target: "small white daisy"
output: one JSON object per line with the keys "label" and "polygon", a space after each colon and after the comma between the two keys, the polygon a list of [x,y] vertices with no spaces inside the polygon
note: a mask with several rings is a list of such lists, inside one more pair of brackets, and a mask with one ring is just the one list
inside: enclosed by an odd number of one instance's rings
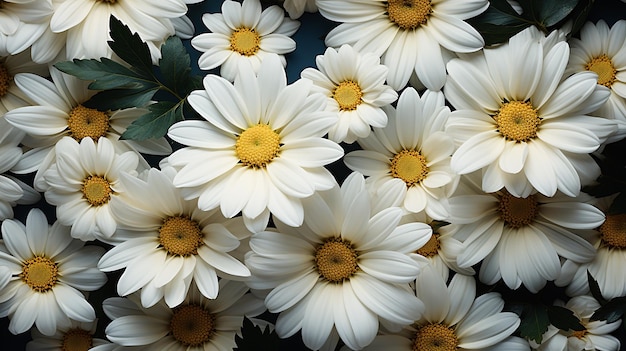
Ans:
{"label": "small white daisy", "polygon": [[343,149],[337,144],[322,137],[336,121],[336,116],[325,110],[326,97],[321,94],[310,94],[312,83],[308,80],[301,80],[287,86],[285,72],[277,56],[273,55],[265,59],[257,76],[249,65],[243,65],[234,84],[219,76],[209,75],[204,78],[204,90],[193,91],[188,98],[189,104],[205,119],[176,122],[169,130],[168,137],[187,146],[174,152],[168,159],[170,164],[179,170],[174,180],[175,186],[182,188],[184,198],[198,198],[198,207],[203,210],[210,210],[219,206],[226,217],[233,217],[241,211],[248,227],[254,232],[263,230],[268,223],[270,210],[275,217],[289,225],[298,226],[302,224],[303,214],[301,199],[312,195],[315,191],[330,189],[334,184],[334,177],[324,166],[343,156]]}
{"label": "small white daisy", "polygon": [[448,100],[457,109],[451,113],[445,130],[453,136],[458,146],[451,160],[451,169],[463,175],[479,169],[483,171],[483,191],[494,192],[504,187],[514,196],[526,197],[535,189],[543,195],[553,196],[558,190],[569,196],[577,196],[581,188],[581,180],[599,172],[598,166],[588,154],[596,150],[616,128],[615,123],[603,118],[591,117],[586,115],[605,103],[610,94],[608,88],[597,84],[597,75],[591,72],[582,72],[562,79],[570,49],[566,42],[560,41],[546,46],[547,39],[534,27],[529,27],[498,47],[485,49],[482,53],[451,60],[447,66],[449,74],[444,91]]}
{"label": "small white daisy", "polygon": [[[257,316],[265,311],[262,300],[248,293],[248,288],[244,283],[222,279],[219,286],[220,294],[214,299],[207,299],[193,286],[182,304],[172,309],[164,303],[159,303],[149,308],[142,308],[136,293],[126,298],[107,298],[103,304],[104,312],[112,321],[105,330],[107,338],[117,344],[139,350],[201,351],[230,350],[236,347],[235,335],[239,334],[245,316],[249,318]],[[110,348],[103,346],[92,350],[105,350]]]}
{"label": "small white daisy", "polygon": [[32,339],[26,345],[25,351],[77,351],[88,350],[92,347],[109,344],[106,340],[94,337],[96,330],[97,320],[92,322],[83,322],[71,321],[71,326],[58,329],[53,335],[49,336],[44,335],[36,329],[31,329]]}
{"label": "small white daisy", "polygon": [[353,349],[361,349],[373,340],[379,328],[379,319],[386,323],[406,325],[419,318],[424,307],[411,291],[408,284],[414,280],[421,269],[414,252],[427,242],[431,234],[431,228],[423,223],[399,224],[403,212],[399,207],[391,207],[377,213],[371,213],[370,201],[362,174],[354,172],[344,182],[341,188],[335,187],[328,191],[319,192],[303,201],[305,208],[304,225],[298,228],[288,227],[276,220],[277,231],[266,231],[253,235],[250,241],[251,252],[246,255],[246,264],[253,274],[248,283],[253,289],[271,290],[264,300],[269,312],[280,313],[276,323],[276,331],[280,337],[289,337],[301,329],[304,344],[311,349],[318,349],[331,340],[331,334],[337,333],[344,343]]}
{"label": "small white daisy", "polygon": [[450,113],[449,108],[444,105],[444,97],[442,92],[427,91],[421,96],[411,87],[402,92],[395,109],[389,105],[383,108],[389,119],[386,128],[374,128],[374,132],[369,137],[357,140],[363,150],[352,151],[345,156],[344,161],[349,168],[360,172],[369,177],[367,181],[368,187],[378,194],[395,197],[401,201],[399,205],[410,212],[426,211],[427,215],[438,220],[444,220],[448,215],[447,197],[453,192],[458,181],[458,177],[450,168],[451,155],[454,150],[454,140],[444,132],[445,123]]}
{"label": "small white daisy", "polygon": [[[53,10],[52,2],[49,0],[4,0],[0,2],[0,56],[4,56],[10,54],[17,54],[27,49],[36,40],[40,37],[49,24],[48,19]],[[24,30],[26,26],[34,29],[33,31],[29,30]]]}
{"label": "small white daisy", "polygon": [[304,12],[313,13],[317,12],[318,10],[316,3],[316,0],[284,0],[283,4],[282,4],[285,10],[288,14],[291,19],[297,19],[301,17]]}
{"label": "small white daisy", "polygon": [[71,238],[68,227],[62,225],[57,221],[50,227],[43,212],[35,208],[28,213],[25,225],[16,220],[7,219],[2,222],[2,235],[4,242],[0,247],[0,265],[9,268],[2,271],[1,282],[8,278],[9,282],[0,290],[0,317],[10,316],[9,331],[15,334],[23,333],[35,325],[42,334],[50,336],[55,334],[57,330],[71,327],[70,319],[80,322],[92,322],[95,318],[94,310],[81,291],[93,291],[103,286],[107,279],[105,274],[97,270],[96,263],[105,250],[98,246],[84,246],[83,242]]}
{"label": "small white daisy", "polygon": [[200,69],[209,70],[221,66],[219,75],[232,82],[237,74],[239,65],[244,62],[249,63],[255,72],[259,72],[261,63],[268,55],[279,54],[283,67],[287,65],[283,55],[296,49],[296,42],[290,38],[299,28],[300,23],[285,17],[283,9],[276,5],[270,6],[263,10],[259,0],[245,0],[241,3],[235,1],[227,0],[222,3],[221,13],[203,14],[202,21],[212,33],[203,33],[193,38],[191,43],[194,48],[202,52],[198,62]]}
{"label": "small white daisy", "polygon": [[468,1],[464,0],[441,0],[437,1],[421,0],[374,0],[370,1],[354,0],[339,1],[333,0],[316,0],[319,11],[325,18],[342,23],[328,33],[325,41],[327,46],[338,47],[344,44],[351,44],[359,52],[372,52],[382,58],[382,63],[389,68],[388,84],[396,90],[401,90],[407,83],[413,71],[423,85],[432,90],[442,89],[446,79],[445,57],[449,56],[444,51],[462,53],[475,52],[483,48],[484,42],[480,34],[470,25],[464,21],[485,11],[489,4],[487,0]]}
{"label": "small white daisy", "polygon": [[311,68],[305,68],[301,73],[302,78],[310,79],[314,84],[312,92],[318,92],[327,96],[327,109],[338,115],[338,123],[329,130],[329,139],[339,142],[353,143],[357,138],[366,138],[371,132],[370,126],[381,128],[385,127],[387,123],[387,116],[381,108],[395,101],[398,96],[395,90],[385,84],[388,68],[380,64],[379,58],[371,53],[360,54],[348,45],[344,45],[338,50],[327,48],[324,54],[316,57],[317,69]]}

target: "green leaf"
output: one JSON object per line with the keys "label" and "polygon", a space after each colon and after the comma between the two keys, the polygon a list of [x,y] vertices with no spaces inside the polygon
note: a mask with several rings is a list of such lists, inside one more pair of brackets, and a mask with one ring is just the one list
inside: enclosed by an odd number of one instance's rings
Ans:
{"label": "green leaf", "polygon": [[550,27],[555,25],[568,16],[576,6],[580,0],[533,0],[533,6],[536,14],[536,18],[546,27]]}
{"label": "green leaf", "polygon": [[589,320],[605,320],[609,323],[612,323],[620,319],[626,312],[626,297],[619,297],[612,299],[595,311]]}
{"label": "green leaf", "polygon": [[158,85],[153,81],[151,77],[140,74],[124,66],[119,63],[103,57],[100,61],[93,59],[75,59],[71,61],[58,62],[54,66],[63,72],[77,77],[78,79],[93,81],[87,88],[94,90],[103,90],[121,88],[134,88]]}
{"label": "green leaf", "polygon": [[143,115],[133,122],[121,136],[121,139],[143,140],[162,137],[166,134],[169,127],[177,121],[182,120],[182,102],[160,101],[148,106],[150,112]]}
{"label": "green leaf", "polygon": [[531,25],[534,22],[522,16],[517,13],[506,0],[493,0],[485,12],[467,21],[471,25],[482,35],[486,45],[491,45],[504,42],[514,35]]}
{"label": "green leaf", "polygon": [[519,328],[521,336],[533,340],[538,343],[541,343],[543,334],[547,331],[550,322],[547,309],[545,306],[537,304],[528,304],[526,307],[521,319],[521,323]]}
{"label": "green leaf", "polygon": [[237,347],[232,350],[243,351],[270,351],[279,350],[279,339],[276,333],[271,331],[269,327],[266,327],[264,331],[259,327],[255,326],[247,317],[244,317],[242,329],[242,337],[235,335],[235,339]]}
{"label": "green leaf", "polygon": [[557,328],[565,331],[572,330],[578,331],[585,330],[585,327],[581,324],[579,319],[574,315],[573,311],[561,306],[548,306],[547,311],[550,323]]}
{"label": "green leaf", "polygon": [[587,271],[587,279],[590,290],[591,293],[594,298],[602,305],[606,304],[606,299],[602,296],[600,288],[598,283],[594,278],[589,271],[588,269]]}
{"label": "green leaf", "polygon": [[572,18],[573,22],[571,31],[569,34],[570,37],[578,32],[587,21],[587,19],[595,1],[596,0],[580,0],[577,6],[572,12]]}
{"label": "green leaf", "polygon": [[190,58],[179,37],[173,36],[168,38],[166,42],[161,47],[161,59],[159,63],[159,69],[163,76],[164,84],[182,97],[186,96],[192,91],[200,88],[197,84],[191,73]]}
{"label": "green leaf", "polygon": [[123,60],[132,66],[136,70],[150,75],[152,71],[152,58],[148,46],[140,37],[137,33],[132,33],[129,27],[124,24],[112,15],[111,14],[109,21],[111,39],[108,43],[113,52]]}
{"label": "green leaf", "polygon": [[90,108],[94,108],[102,111],[107,110],[115,110],[134,107],[142,107],[148,104],[152,99],[154,95],[158,90],[158,87],[142,88],[132,89],[116,89],[100,91],[83,104]]}

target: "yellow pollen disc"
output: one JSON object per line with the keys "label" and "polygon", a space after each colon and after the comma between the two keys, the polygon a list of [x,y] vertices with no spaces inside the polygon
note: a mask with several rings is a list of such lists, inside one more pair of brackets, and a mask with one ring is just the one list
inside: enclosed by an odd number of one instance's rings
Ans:
{"label": "yellow pollen disc", "polygon": [[89,176],[83,181],[83,185],[81,190],[83,193],[83,197],[88,201],[90,205],[95,206],[100,206],[105,204],[109,202],[110,197],[113,192],[108,181],[104,178],[99,176]]}
{"label": "yellow pollen disc", "polygon": [[109,128],[109,115],[104,112],[78,105],[69,112],[68,125],[71,136],[76,140],[79,141],[86,137],[90,137],[94,140],[98,140],[101,136],[105,136]]}
{"label": "yellow pollen disc", "polygon": [[394,23],[399,27],[406,30],[414,29],[427,23],[428,18],[432,13],[432,6],[430,0],[388,0],[387,11],[390,21]]}
{"label": "yellow pollen disc", "polygon": [[79,328],[75,328],[67,331],[63,336],[61,348],[62,351],[88,351],[93,345],[93,338],[90,332]]}
{"label": "yellow pollen disc", "polygon": [[534,195],[524,198],[517,198],[506,192],[505,194],[501,195],[498,209],[502,220],[510,227],[517,228],[527,225],[533,222],[538,212],[538,203]]}
{"label": "yellow pollen disc", "polygon": [[230,47],[232,51],[235,51],[242,55],[247,56],[251,56],[256,54],[260,48],[260,37],[256,30],[248,28],[242,27],[236,29],[232,34],[230,38]]}
{"label": "yellow pollen disc", "polygon": [[278,155],[280,148],[280,136],[267,125],[263,124],[259,124],[243,131],[237,138],[235,146],[236,155],[244,165],[254,167],[264,167],[273,159]]}
{"label": "yellow pollen disc", "polygon": [[22,273],[20,275],[21,278],[31,289],[41,293],[46,292],[52,289],[56,283],[58,278],[58,267],[53,261],[46,257],[38,256],[30,259],[23,263]]}
{"label": "yellow pollen disc", "polygon": [[437,255],[440,247],[439,236],[439,234],[433,233],[431,237],[427,243],[419,249],[418,248],[417,253],[425,257],[432,257]]}
{"label": "yellow pollen disc", "polygon": [[613,214],[611,215],[607,215],[605,222],[601,225],[599,229],[602,241],[604,245],[611,248],[622,249],[626,249],[626,214]]}
{"label": "yellow pollen disc", "polygon": [[515,101],[505,102],[500,109],[497,114],[493,117],[497,124],[499,132],[507,139],[518,142],[526,142],[536,137],[541,120],[537,113],[530,102]]}
{"label": "yellow pollen disc", "polygon": [[215,316],[201,306],[200,305],[185,305],[174,308],[172,317],[170,321],[170,330],[173,338],[183,345],[193,347],[202,345],[211,339],[215,332]]}
{"label": "yellow pollen disc", "polygon": [[328,281],[335,283],[339,283],[349,278],[358,271],[358,254],[350,242],[337,238],[330,238],[318,246],[315,253],[315,265],[320,276]]}
{"label": "yellow pollen disc", "polygon": [[396,154],[391,161],[390,169],[392,177],[398,178],[404,181],[408,188],[422,181],[427,176],[429,171],[426,159],[419,151],[413,150],[403,150]]}
{"label": "yellow pollen disc", "polygon": [[577,337],[575,338],[582,339],[587,335],[588,331],[585,329],[584,330],[576,331],[572,331],[570,334],[570,336]]}
{"label": "yellow pollen disc", "polygon": [[1,61],[0,64],[0,97],[2,97],[6,95],[13,81],[13,77],[9,74],[8,69]]}
{"label": "yellow pollen disc", "polygon": [[339,105],[340,110],[344,111],[349,110],[355,110],[357,106],[361,104],[362,100],[361,99],[363,95],[359,85],[355,82],[351,80],[347,80],[340,83],[335,89],[332,93],[332,97],[336,100]]}
{"label": "yellow pollen disc", "polygon": [[197,254],[197,250],[203,243],[203,235],[198,223],[185,216],[173,216],[175,217],[170,217],[165,220],[159,230],[159,241],[161,245],[169,254],[174,255],[187,256]]}
{"label": "yellow pollen disc", "polygon": [[592,71],[598,74],[598,84],[600,84],[610,88],[616,80],[617,71],[614,66],[611,59],[607,55],[603,54],[593,59],[585,65],[586,70]]}
{"label": "yellow pollen disc", "polygon": [[413,351],[457,351],[458,339],[453,329],[441,324],[430,324],[421,327],[417,330],[412,348]]}

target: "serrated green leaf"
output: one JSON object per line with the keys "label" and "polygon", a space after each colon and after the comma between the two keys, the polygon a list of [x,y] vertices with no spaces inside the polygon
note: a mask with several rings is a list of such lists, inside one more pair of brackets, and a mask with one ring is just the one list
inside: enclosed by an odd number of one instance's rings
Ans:
{"label": "serrated green leaf", "polygon": [[541,344],[543,333],[546,332],[550,323],[546,306],[535,304],[528,304],[526,307],[521,319],[519,330],[521,336]]}
{"label": "serrated green leaf", "polygon": [[115,110],[134,107],[142,107],[146,105],[150,102],[157,91],[159,87],[150,87],[152,88],[124,89],[116,89],[100,91],[89,99],[84,105],[90,108],[94,108],[102,111],[107,110]]}
{"label": "serrated green leaf", "polygon": [[262,331],[260,327],[256,326],[246,317],[244,317],[241,334],[243,336],[235,335],[235,339],[237,347],[232,350],[243,351],[273,351],[279,349],[279,339],[276,333],[270,330],[270,328],[266,328]]}
{"label": "serrated green leaf", "polygon": [[555,25],[568,16],[576,6],[580,0],[533,0],[533,8],[536,12],[534,16],[536,18],[546,27],[550,27]]}
{"label": "serrated green leaf", "polygon": [[581,324],[579,319],[574,315],[573,311],[561,306],[548,306],[547,311],[550,323],[557,328],[565,331],[572,330],[578,331],[585,330],[585,327]]}
{"label": "serrated green leaf", "polygon": [[484,40],[486,45],[491,45],[506,42],[509,38],[531,25],[533,21],[526,18],[516,12],[506,0],[492,0],[486,11],[475,17],[466,21],[480,33]]}
{"label": "serrated green leaf", "polygon": [[612,323],[620,319],[626,312],[626,297],[618,297],[613,299],[612,299],[598,309],[594,313],[590,318],[592,321],[597,320],[605,320],[609,323]]}
{"label": "serrated green leaf", "polygon": [[108,43],[113,52],[123,60],[132,66],[134,69],[149,75],[152,71],[152,58],[148,46],[140,37],[137,33],[133,33],[126,25],[112,15],[111,14],[109,21],[110,34],[112,41],[109,41]]}
{"label": "serrated green leaf", "polygon": [[158,85],[148,77],[140,74],[116,62],[106,58],[102,58],[102,61],[91,59],[75,59],[71,61],[58,62],[54,66],[63,72],[77,77],[78,78],[84,80],[92,81],[88,88],[94,90],[103,90],[121,88],[134,88]]}
{"label": "serrated green leaf", "polygon": [[169,127],[177,121],[182,120],[182,106],[181,102],[164,101],[160,101],[147,107],[150,112],[143,115],[133,122],[121,136],[121,139],[139,140],[138,141],[149,139],[162,137],[166,134]]}
{"label": "serrated green leaf", "polygon": [[589,271],[588,269],[587,271],[587,279],[590,290],[591,293],[594,298],[602,305],[606,304],[606,299],[602,296],[600,288],[598,283],[594,278]]}
{"label": "serrated green leaf", "polygon": [[166,42],[161,47],[161,59],[159,64],[159,68],[162,74],[165,85],[172,90],[179,96],[183,97],[188,95],[191,91],[198,88],[192,78],[189,54],[178,37],[173,36],[168,38]]}

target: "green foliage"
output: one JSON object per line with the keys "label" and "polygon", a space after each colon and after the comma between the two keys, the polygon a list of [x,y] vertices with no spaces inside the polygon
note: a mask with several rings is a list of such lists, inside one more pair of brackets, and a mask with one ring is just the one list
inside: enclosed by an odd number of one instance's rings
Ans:
{"label": "green foliage", "polygon": [[521,317],[521,321],[519,329],[520,333],[520,336],[534,341],[538,343],[541,343],[543,335],[547,330],[550,323],[547,307],[539,304],[526,304],[524,307]]}
{"label": "green foliage", "polygon": [[601,306],[590,318],[592,321],[597,320],[605,320],[609,323],[612,323],[622,318],[626,311],[626,296],[615,298],[607,301],[602,295],[598,283],[588,270],[587,275],[589,285],[593,297],[600,302]]}
{"label": "green foliage", "polygon": [[607,145],[602,152],[602,157],[595,157],[595,161],[599,166],[601,170],[601,176],[596,180],[596,184],[584,187],[583,191],[595,197],[604,197],[612,195],[616,196],[607,212],[610,214],[617,214],[626,213],[626,158],[624,158],[624,150],[626,150],[626,139],[613,143]]}
{"label": "green foliage", "polygon": [[[201,77],[192,75],[189,55],[179,38],[174,36],[168,38],[161,48],[161,57],[158,67],[153,66],[150,51],[146,43],[142,41],[138,34],[131,32],[129,28],[113,16],[110,17],[110,33],[112,40],[108,43],[114,53],[128,65],[105,58],[76,60],[56,63],[55,67],[66,73],[91,82],[88,87],[94,90],[101,90],[85,103],[85,106],[103,111],[146,106],[149,112],[134,121],[122,135],[121,139],[143,140],[162,137],[173,123],[185,119],[186,99],[191,92],[202,87]],[[157,102],[153,102],[155,95],[159,97]],[[162,92],[161,96],[156,94]]]}
{"label": "green foliage", "polygon": [[260,327],[254,325],[247,317],[244,318],[242,329],[242,338],[238,335],[235,336],[237,347],[232,350],[241,351],[273,351],[279,349],[279,338],[275,332],[271,331],[269,327],[265,327],[263,331]]}

